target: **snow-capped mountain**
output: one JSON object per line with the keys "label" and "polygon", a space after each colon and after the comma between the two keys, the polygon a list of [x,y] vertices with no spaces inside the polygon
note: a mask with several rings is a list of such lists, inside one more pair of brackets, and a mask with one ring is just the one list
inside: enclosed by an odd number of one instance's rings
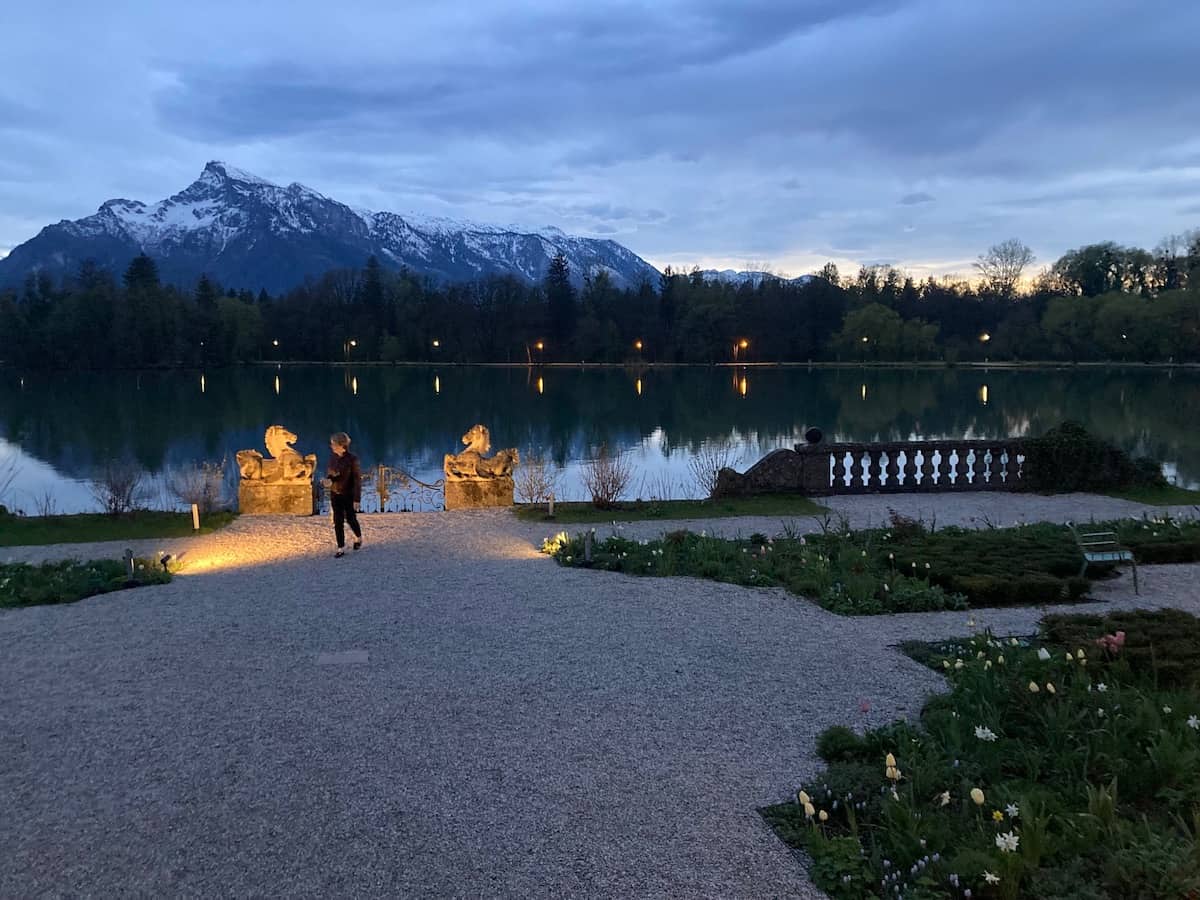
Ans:
{"label": "snow-capped mountain", "polygon": [[790,283],[802,284],[810,280],[814,276],[804,275],[792,278],[769,272],[748,270],[744,271],[729,269],[722,270],[708,269],[701,270],[701,274],[707,281],[718,281],[741,285],[746,284],[756,288],[765,280],[775,280]]}
{"label": "snow-capped mountain", "polygon": [[336,267],[361,267],[371,254],[389,269],[407,268],[440,281],[464,281],[491,274],[511,274],[530,282],[542,279],[553,255],[564,253],[575,281],[606,268],[617,287],[638,286],[644,278],[657,285],[659,272],[616,241],[570,236],[553,227],[532,231],[417,216],[354,209],[297,183],[281,186],[215,160],[207,164],[199,178],[182,192],[153,204],[119,198],[105,202],[93,216],[51,225],[0,260],[0,284],[19,284],[30,271],[46,271],[55,276],[74,273],[88,258],[120,275],[133,257],[143,252],[156,259],[162,280],[191,287],[203,272],[227,287],[280,292]]}

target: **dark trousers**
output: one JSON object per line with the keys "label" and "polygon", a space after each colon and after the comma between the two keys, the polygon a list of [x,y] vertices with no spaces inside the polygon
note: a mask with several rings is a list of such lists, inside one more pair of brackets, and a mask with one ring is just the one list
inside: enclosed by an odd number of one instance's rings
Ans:
{"label": "dark trousers", "polygon": [[331,493],[330,497],[333,517],[335,536],[338,548],[343,548],[345,544],[344,523],[348,523],[356,538],[361,538],[361,530],[354,507],[353,499],[347,494]]}

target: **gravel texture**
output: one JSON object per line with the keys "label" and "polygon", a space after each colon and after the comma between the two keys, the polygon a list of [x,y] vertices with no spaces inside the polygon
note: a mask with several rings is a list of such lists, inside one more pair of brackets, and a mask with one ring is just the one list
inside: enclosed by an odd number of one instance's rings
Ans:
{"label": "gravel texture", "polygon": [[[331,530],[324,519],[244,518],[221,532],[191,539],[128,544],[138,553],[181,552],[187,568],[170,585],[126,591],[73,604],[0,612],[0,896],[588,896],[819,897],[797,859],[763,826],[755,808],[790,797],[798,781],[820,770],[813,740],[828,725],[874,726],[915,712],[944,681],[891,648],[899,640],[969,634],[966,612],[843,619],[784,592],[682,578],[650,579],[561,568],[533,549],[554,527],[519,522],[505,510],[364,516],[365,550],[333,560]],[[890,506],[910,515],[937,508],[939,522],[1102,518],[1143,509],[1104,497],[841,497],[830,503],[858,525],[881,521]],[[1197,566],[1144,567],[1141,599],[1126,576],[1097,586],[1096,594],[1111,604],[1196,608]],[[0,549],[0,559],[119,557],[126,544]],[[1044,609],[974,611],[978,626],[1028,634]],[[691,522],[710,533],[779,532],[778,519]],[[654,536],[681,523],[651,522],[624,526],[630,536]]]}

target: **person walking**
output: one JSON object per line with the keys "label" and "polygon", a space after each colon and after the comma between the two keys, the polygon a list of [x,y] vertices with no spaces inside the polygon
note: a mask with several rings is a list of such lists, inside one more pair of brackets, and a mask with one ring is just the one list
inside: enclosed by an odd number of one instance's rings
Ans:
{"label": "person walking", "polygon": [[330,445],[332,453],[327,471],[335,536],[337,547],[335,558],[344,557],[345,539],[344,524],[348,523],[354,536],[353,549],[357,551],[362,547],[362,534],[356,513],[361,500],[361,471],[358,457],[349,451],[351,439],[345,432],[331,434]]}

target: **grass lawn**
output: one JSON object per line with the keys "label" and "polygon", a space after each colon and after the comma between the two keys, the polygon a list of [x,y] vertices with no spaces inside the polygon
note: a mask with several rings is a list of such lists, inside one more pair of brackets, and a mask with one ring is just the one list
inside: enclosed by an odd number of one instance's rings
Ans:
{"label": "grass lawn", "polygon": [[1200,897],[1200,621],[1178,610],[1117,612],[1107,616],[1051,616],[1033,640],[989,635],[922,646],[914,656],[947,676],[950,693],[929,699],[917,724],[899,722],[861,734],[840,725],[827,730],[816,743],[827,769],[799,786],[795,799],[760,811],[784,842],[809,851],[813,881],[834,900],[873,898],[1003,898],[1007,900],[1158,900]]}
{"label": "grass lawn", "polygon": [[1200,491],[1187,489],[1173,485],[1155,486],[1134,487],[1117,491],[1107,492],[1107,496],[1155,506],[1200,505]]}
{"label": "grass lawn", "polygon": [[[190,513],[179,513],[156,511],[139,511],[127,516],[114,517],[102,514],[86,514],[37,517],[6,515],[0,516],[0,546],[21,546],[63,543],[85,543],[105,541],[183,537],[194,534]],[[200,533],[209,533],[227,525],[237,517],[232,512],[218,512],[202,516]]]}
{"label": "grass lawn", "polygon": [[750,516],[804,516],[821,515],[828,510],[802,495],[777,494],[745,497],[702,500],[637,501],[619,504],[615,509],[604,510],[598,509],[588,502],[563,502],[555,504],[555,517],[548,517],[544,504],[521,504],[516,507],[516,515],[520,520],[527,521],[575,524],[662,519],[693,519]]}

